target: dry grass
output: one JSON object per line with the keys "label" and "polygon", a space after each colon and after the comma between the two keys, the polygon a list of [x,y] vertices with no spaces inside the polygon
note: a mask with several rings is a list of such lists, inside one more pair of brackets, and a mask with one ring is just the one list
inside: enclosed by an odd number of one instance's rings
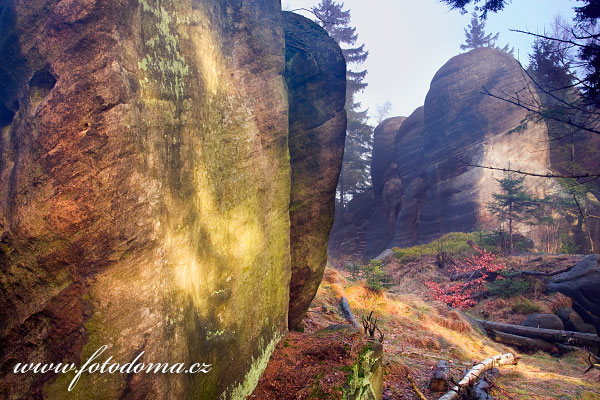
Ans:
{"label": "dry grass", "polygon": [[572,305],[572,300],[568,297],[560,293],[555,293],[546,300],[550,312],[554,313],[561,308],[571,308],[573,304]]}
{"label": "dry grass", "polygon": [[[365,288],[363,282],[347,280],[341,272],[326,271],[327,278],[321,286],[313,304],[318,305],[330,303],[330,309],[336,309],[338,297],[345,296],[357,318],[373,310],[379,319],[380,328],[385,334],[386,389],[391,398],[413,398],[413,392],[405,377],[408,371],[428,399],[437,399],[440,395],[428,392],[427,384],[432,369],[440,358],[450,360],[456,379],[463,373],[464,369],[476,362],[493,355],[509,352],[517,353],[522,358],[518,366],[502,367],[502,375],[498,382],[499,389],[493,393],[499,399],[600,399],[599,371],[593,371],[585,375],[584,353],[573,353],[558,359],[544,353],[523,354],[514,349],[494,342],[476,332],[458,312],[449,309],[444,305],[430,300],[420,281],[440,273],[436,267],[425,262],[421,267],[409,262],[410,271],[397,272],[405,281],[399,281],[401,287],[411,288],[409,295],[386,292],[377,295]],[[487,299],[470,312],[476,314],[486,311],[495,319],[506,321],[524,319],[525,315],[518,315],[511,309],[524,300],[533,301],[527,297],[518,296],[510,299]],[[558,308],[570,305],[569,299],[561,295],[555,294],[534,302],[544,312],[551,312]],[[309,312],[316,329],[344,320],[336,313]],[[393,263],[389,269],[395,268]]]}
{"label": "dry grass", "polygon": [[456,311],[453,310],[449,312],[448,311],[445,317],[434,316],[434,321],[439,325],[451,330],[461,333],[473,330],[472,329],[471,325]]}

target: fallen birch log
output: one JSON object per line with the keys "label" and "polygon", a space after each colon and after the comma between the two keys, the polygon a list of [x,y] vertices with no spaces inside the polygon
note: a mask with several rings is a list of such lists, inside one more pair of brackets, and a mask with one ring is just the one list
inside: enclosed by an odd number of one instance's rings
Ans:
{"label": "fallen birch log", "polygon": [[465,389],[474,383],[480,378],[482,374],[491,369],[497,367],[504,365],[513,365],[518,362],[518,358],[511,353],[508,353],[499,355],[485,359],[471,368],[459,382],[438,400],[456,400],[461,396]]}
{"label": "fallen birch log", "polygon": [[503,332],[511,334],[530,338],[541,339],[549,342],[562,343],[584,347],[600,348],[600,336],[592,334],[568,331],[529,327],[481,320],[476,320],[483,325],[486,330],[491,331]]}

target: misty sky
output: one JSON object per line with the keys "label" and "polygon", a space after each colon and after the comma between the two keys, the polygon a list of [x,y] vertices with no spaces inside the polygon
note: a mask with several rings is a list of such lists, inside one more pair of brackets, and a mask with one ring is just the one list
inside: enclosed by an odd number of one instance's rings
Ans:
{"label": "misty sky", "polygon": [[[368,71],[366,80],[369,85],[359,100],[373,113],[378,105],[388,100],[392,102],[392,116],[406,116],[423,103],[431,81],[436,71],[452,57],[460,53],[460,46],[464,41],[464,27],[470,23],[471,14],[461,15],[457,10],[449,11],[448,6],[435,0],[344,0],[345,8],[351,8],[352,23],[357,29],[360,43],[364,43],[370,54],[364,66]],[[486,28],[489,33],[500,33],[498,45],[503,46],[508,43],[515,48],[515,56],[526,66],[533,38],[529,36],[508,31],[518,29],[539,33],[549,31],[556,15],[561,14],[571,23],[574,14],[573,7],[582,3],[568,0],[514,0],[499,14],[489,14]],[[283,9],[308,8],[317,4],[320,0],[282,0]]]}

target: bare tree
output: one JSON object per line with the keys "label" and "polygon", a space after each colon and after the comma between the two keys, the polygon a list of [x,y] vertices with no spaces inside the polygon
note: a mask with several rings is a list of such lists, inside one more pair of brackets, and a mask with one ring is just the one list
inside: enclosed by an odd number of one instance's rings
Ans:
{"label": "bare tree", "polygon": [[392,109],[392,105],[391,101],[387,100],[385,102],[381,104],[377,104],[375,113],[374,117],[377,123],[378,124],[379,124],[384,120],[390,116]]}

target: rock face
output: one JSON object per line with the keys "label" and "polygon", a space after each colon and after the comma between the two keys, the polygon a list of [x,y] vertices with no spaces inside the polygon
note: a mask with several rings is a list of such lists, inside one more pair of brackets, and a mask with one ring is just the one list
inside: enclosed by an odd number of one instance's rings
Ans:
{"label": "rock face", "polygon": [[286,67],[285,76],[289,92],[289,145],[292,168],[290,205],[292,277],[290,287],[289,328],[293,328],[300,322],[318,289],[327,260],[327,242],[333,221],[336,188],[342,161],[346,129],[345,94],[346,87],[345,82],[346,67],[344,57],[337,43],[317,24],[295,13],[283,12],[286,41]]}
{"label": "rock face", "polygon": [[[290,165],[288,137],[288,101],[285,78],[285,41],[279,1],[155,0],[38,0],[10,0],[0,3],[0,283],[0,397],[61,399],[158,398],[241,399],[251,393],[277,342],[287,329],[290,276]],[[212,363],[208,374],[83,374],[73,391],[66,390],[74,374],[12,374],[15,363],[83,362],[104,344],[109,346],[103,357],[124,364],[143,352],[142,362]],[[323,247],[321,226],[317,232],[300,232],[293,240],[311,240],[311,248]],[[316,218],[330,219],[328,207],[307,206]],[[306,158],[294,175],[297,183],[310,171]],[[323,143],[320,138],[293,152],[307,154]],[[318,125],[316,116],[300,124],[309,132]],[[337,137],[330,142],[339,152],[344,145]],[[297,221],[309,218],[302,212],[293,217]],[[333,180],[335,167],[323,175]],[[339,115],[331,124],[343,124]],[[296,191],[291,200],[303,198]]]}
{"label": "rock face", "polygon": [[579,262],[569,271],[555,276],[553,280],[548,286],[548,290],[560,292],[571,298],[573,302],[573,309],[583,318],[584,322],[594,325],[596,331],[600,331],[600,294],[598,290],[600,286],[600,266],[599,264],[600,256],[596,255],[589,255]]}
{"label": "rock face", "polygon": [[384,121],[374,130],[374,137],[371,170],[374,196],[373,209],[373,216],[368,222],[366,239],[366,251],[369,255],[387,244],[395,229],[397,214],[401,206],[401,193],[402,183],[399,177],[394,149],[394,143],[397,132],[404,122],[405,117],[394,117]]}
{"label": "rock face", "polygon": [[[395,134],[395,164],[389,162],[389,152],[373,151],[372,179],[376,199],[378,194],[389,204],[388,208],[379,209],[371,215],[366,234],[367,247],[366,256],[372,257],[393,246],[404,247],[431,241],[448,232],[473,231],[476,227],[493,228],[496,220],[486,211],[486,204],[498,190],[497,178],[501,177],[501,173],[469,166],[469,163],[513,168],[547,172],[550,164],[548,151],[540,148],[549,135],[545,124],[530,122],[524,127],[520,125],[527,113],[522,109],[482,94],[484,87],[492,92],[514,93],[526,87],[527,83],[517,62],[512,56],[497,49],[479,48],[451,59],[438,71],[433,79],[423,107],[418,109],[400,125]],[[548,185],[543,179],[527,178],[529,191],[541,195]],[[389,235],[379,234],[386,222],[395,221],[395,227]],[[377,131],[386,131],[392,127],[389,120],[378,126]],[[533,100],[536,95],[526,91],[520,94],[523,100]],[[371,239],[377,236],[384,236],[388,242]],[[526,231],[527,227],[523,226],[519,230]],[[385,133],[387,138],[394,135]]]}

